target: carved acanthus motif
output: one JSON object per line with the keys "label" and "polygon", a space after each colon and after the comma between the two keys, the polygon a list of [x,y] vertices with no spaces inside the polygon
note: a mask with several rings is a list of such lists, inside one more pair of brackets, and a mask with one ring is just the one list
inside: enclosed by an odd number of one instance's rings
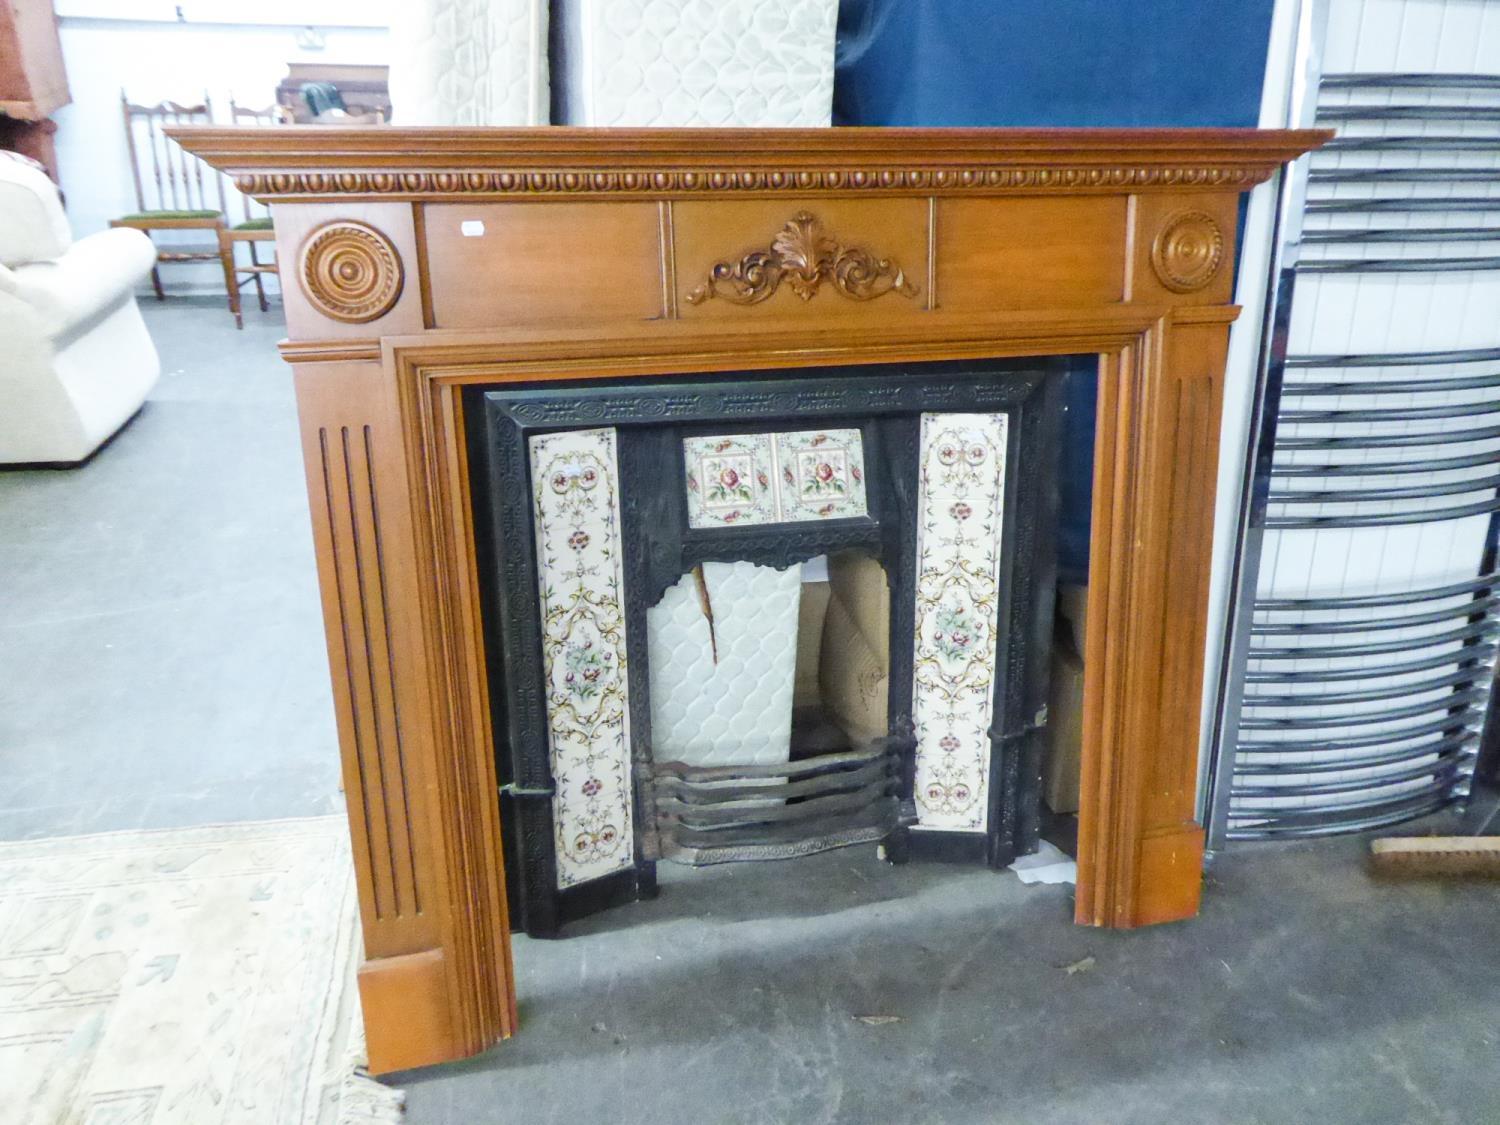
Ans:
{"label": "carved acanthus motif", "polygon": [[715,296],[737,304],[752,305],[773,296],[784,280],[804,302],[813,298],[825,281],[850,300],[869,300],[892,291],[914,298],[919,289],[891,259],[877,258],[863,248],[845,245],[825,233],[821,222],[809,212],[802,211],[793,216],[774,239],[769,250],[752,250],[736,261],[721,261],[712,268],[709,278],[687,294],[688,303],[697,305]]}

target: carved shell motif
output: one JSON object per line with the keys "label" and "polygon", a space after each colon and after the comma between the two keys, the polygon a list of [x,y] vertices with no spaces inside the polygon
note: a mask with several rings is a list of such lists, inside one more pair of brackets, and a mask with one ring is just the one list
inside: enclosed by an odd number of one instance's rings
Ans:
{"label": "carved shell motif", "polygon": [[713,297],[748,306],[771,298],[784,280],[801,300],[811,300],[826,281],[845,297],[854,300],[869,300],[893,291],[909,298],[916,296],[920,289],[906,278],[900,266],[888,258],[878,258],[862,248],[845,245],[825,233],[821,222],[808,211],[796,213],[773,240],[769,249],[751,250],[735,261],[722,261],[713,266],[708,279],[689,292],[686,300],[695,306]]}

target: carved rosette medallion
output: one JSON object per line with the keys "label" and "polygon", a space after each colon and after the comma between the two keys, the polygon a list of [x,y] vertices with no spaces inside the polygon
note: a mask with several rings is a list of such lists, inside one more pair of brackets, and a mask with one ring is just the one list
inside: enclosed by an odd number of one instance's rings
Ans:
{"label": "carved rosette medallion", "polygon": [[402,291],[404,276],[402,261],[393,244],[384,234],[367,224],[351,221],[336,221],[315,229],[301,251],[300,273],[303,289],[311,304],[329,318],[348,323],[364,323],[381,317],[394,306]]}
{"label": "carved rosette medallion", "polygon": [[825,232],[819,219],[803,210],[792,217],[767,249],[750,250],[736,261],[722,261],[713,266],[709,278],[687,293],[687,301],[695,306],[715,297],[745,306],[769,299],[785,281],[802,301],[811,300],[825,282],[849,300],[869,300],[893,291],[909,298],[917,296],[918,287],[907,279],[899,265],[887,258],[879,258],[862,248],[843,244]]}
{"label": "carved rosette medallion", "polygon": [[1201,211],[1183,211],[1170,216],[1159,231],[1152,245],[1151,263],[1163,285],[1175,292],[1184,293],[1204,288],[1217,274],[1224,260],[1224,238],[1217,221],[1210,215]]}

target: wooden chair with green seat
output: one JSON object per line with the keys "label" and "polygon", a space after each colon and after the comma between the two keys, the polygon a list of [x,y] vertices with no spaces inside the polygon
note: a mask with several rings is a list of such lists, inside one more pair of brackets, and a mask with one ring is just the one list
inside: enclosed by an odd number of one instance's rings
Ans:
{"label": "wooden chair with green seat", "polygon": [[[207,93],[200,105],[182,105],[167,100],[151,106],[131,104],[125,90],[121,91],[122,112],[139,211],[111,221],[111,227],[129,227],[147,232],[200,230],[214,233],[212,245],[201,247],[174,243],[157,247],[157,265],[150,275],[158,299],[165,299],[158,266],[162,264],[217,260],[223,265],[223,251],[216,233],[225,228],[223,177],[187,153],[162,131],[166,125],[212,123],[212,112]],[[144,159],[149,158],[150,177],[142,175]]]}
{"label": "wooden chair with green seat", "polygon": [[[231,312],[235,317],[237,328],[242,328],[241,291],[248,281],[254,280],[260,311],[268,311],[263,275],[279,273],[272,249],[271,261],[260,261],[258,243],[268,242],[274,244],[275,237],[268,208],[237,192],[239,196],[241,221],[218,232]],[[235,126],[254,127],[273,126],[284,122],[286,118],[283,109],[275,104],[263,109],[242,108],[230,97],[230,123]],[[236,245],[242,242],[248,245],[249,264],[241,266],[236,255]]]}

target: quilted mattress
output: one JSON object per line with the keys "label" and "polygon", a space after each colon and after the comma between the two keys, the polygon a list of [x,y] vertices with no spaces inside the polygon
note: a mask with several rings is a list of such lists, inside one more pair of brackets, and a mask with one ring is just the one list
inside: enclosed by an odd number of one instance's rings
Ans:
{"label": "quilted mattress", "polygon": [[555,77],[561,110],[557,123],[596,126],[828,126],[831,120],[836,0],[553,0],[553,18],[558,21],[562,48]]}
{"label": "quilted mattress", "polygon": [[713,640],[693,575],[686,575],[647,613],[653,758],[658,762],[679,761],[698,766],[772,764],[788,761],[789,754],[801,584],[800,566],[780,571],[743,561],[732,563],[706,562],[703,569],[714,618]]}
{"label": "quilted mattress", "polygon": [[393,124],[487,126],[548,124],[550,115],[547,58],[548,0],[402,0],[391,7],[390,62],[389,78]]}

